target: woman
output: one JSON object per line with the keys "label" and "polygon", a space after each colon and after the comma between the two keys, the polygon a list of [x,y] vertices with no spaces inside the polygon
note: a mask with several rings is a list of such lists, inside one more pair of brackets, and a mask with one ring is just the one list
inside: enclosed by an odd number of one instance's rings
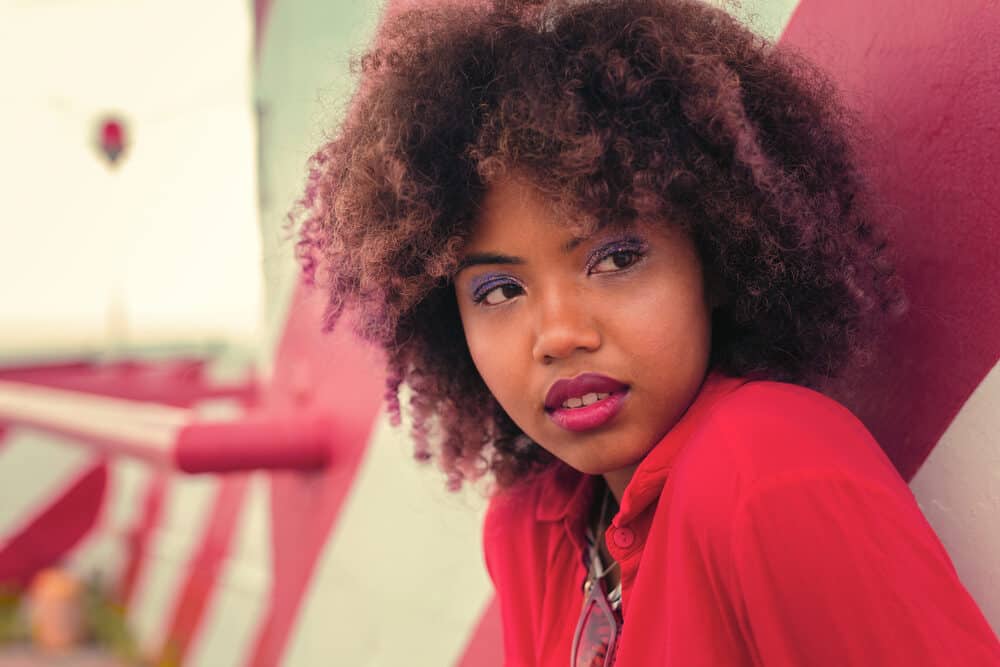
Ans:
{"label": "woman", "polygon": [[362,62],[363,85],[337,135],[315,155],[302,210],[301,258],[329,293],[328,327],[348,308],[356,311],[359,333],[385,350],[391,376],[386,399],[398,424],[400,387],[407,385],[417,459],[437,461],[456,490],[464,480],[487,479],[494,485],[484,533],[486,561],[500,600],[507,665],[1000,665],[1000,646],[905,485],[865,428],[844,408],[816,391],[852,363],[864,363],[885,320],[906,309],[882,236],[867,214],[865,184],[850,147],[859,137],[829,80],[796,55],[779,51],[720,11],[694,1],[602,1],[586,2],[499,2],[490,7],[444,7],[397,16]]}

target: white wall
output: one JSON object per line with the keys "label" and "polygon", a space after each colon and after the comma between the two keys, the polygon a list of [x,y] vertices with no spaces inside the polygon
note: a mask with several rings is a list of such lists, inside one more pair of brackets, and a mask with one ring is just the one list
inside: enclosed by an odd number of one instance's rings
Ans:
{"label": "white wall", "polygon": [[[251,16],[245,0],[81,0],[74,2],[0,2],[0,147],[0,354],[16,354],[215,341],[252,344],[258,332],[261,299],[260,240],[257,223],[255,136],[251,88]],[[121,114],[129,124],[133,144],[117,169],[109,169],[92,144],[98,118],[109,111]]]}
{"label": "white wall", "polygon": [[1000,635],[1000,511],[1000,452],[997,435],[1000,430],[1000,365],[994,367],[965,404],[910,484],[922,510],[948,551],[962,581],[977,602],[996,633]]}

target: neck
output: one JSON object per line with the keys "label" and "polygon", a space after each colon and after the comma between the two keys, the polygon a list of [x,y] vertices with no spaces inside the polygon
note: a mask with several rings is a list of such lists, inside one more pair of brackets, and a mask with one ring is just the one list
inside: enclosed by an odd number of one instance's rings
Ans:
{"label": "neck", "polygon": [[608,487],[615,498],[616,502],[620,504],[625,489],[638,466],[634,465],[626,468],[608,472],[603,474],[604,479]]}

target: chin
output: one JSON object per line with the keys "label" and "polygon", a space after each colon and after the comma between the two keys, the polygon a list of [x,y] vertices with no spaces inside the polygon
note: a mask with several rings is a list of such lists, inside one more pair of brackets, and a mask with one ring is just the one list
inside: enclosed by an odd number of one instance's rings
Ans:
{"label": "chin", "polygon": [[622,458],[621,460],[609,461],[596,461],[592,459],[581,461],[574,461],[563,459],[566,464],[578,471],[585,474],[594,475],[602,475],[638,465],[645,456],[644,454],[636,458]]}
{"label": "chin", "polygon": [[581,473],[591,475],[602,475],[613,469],[606,466],[590,465],[576,465],[568,461],[563,461],[568,465]]}

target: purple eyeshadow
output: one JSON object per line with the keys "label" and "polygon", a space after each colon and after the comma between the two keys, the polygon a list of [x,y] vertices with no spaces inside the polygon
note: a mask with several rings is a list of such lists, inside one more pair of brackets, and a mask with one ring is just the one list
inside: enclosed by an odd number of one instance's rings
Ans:
{"label": "purple eyeshadow", "polygon": [[498,274],[492,273],[480,276],[472,280],[470,287],[472,299],[477,302],[481,301],[487,293],[496,288],[506,284],[517,283],[511,276],[504,274]]}
{"label": "purple eyeshadow", "polygon": [[[641,255],[645,254],[648,244],[638,236],[626,236],[604,244],[592,251],[588,256],[586,266],[588,272],[601,261],[617,252],[631,252]],[[475,303],[481,302],[489,292],[498,287],[510,284],[518,285],[522,284],[511,275],[502,273],[488,273],[471,280],[470,287],[471,297]]]}
{"label": "purple eyeshadow", "polygon": [[599,247],[590,253],[587,260],[586,267],[588,273],[595,266],[609,256],[619,252],[628,251],[636,253],[641,255],[645,253],[647,248],[646,242],[640,238],[635,236],[631,236],[618,239]]}

